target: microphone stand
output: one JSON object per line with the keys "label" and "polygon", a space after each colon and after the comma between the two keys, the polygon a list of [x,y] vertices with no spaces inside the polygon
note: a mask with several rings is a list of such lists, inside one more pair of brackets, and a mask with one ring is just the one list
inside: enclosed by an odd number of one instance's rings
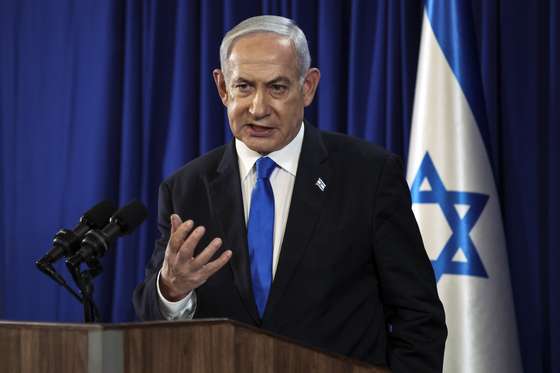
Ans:
{"label": "microphone stand", "polygon": [[83,271],[81,271],[79,262],[77,265],[69,261],[65,262],[76,284],[80,290],[82,298],[84,321],[87,323],[92,323],[101,321],[98,309],[94,301],[93,296],[94,288],[93,283],[93,279],[100,274],[101,274],[103,269],[98,259],[94,257],[86,261],[88,268]]}
{"label": "microphone stand", "polygon": [[[102,273],[103,269],[99,260],[106,252],[111,244],[120,236],[130,233],[147,217],[147,210],[140,202],[134,201],[120,209],[109,218],[109,222],[102,230],[92,229],[87,232],[81,242],[80,249],[65,261],[66,265],[82,295],[84,311],[84,322],[89,323],[99,321],[99,314],[93,298],[93,293],[94,289],[92,280],[97,276]],[[85,263],[87,267],[84,271],[81,270],[81,263]]]}
{"label": "microphone stand", "polygon": [[49,263],[41,259],[35,262],[36,265],[39,270],[48,276],[65,289],[76,299],[81,303],[83,303],[83,300],[77,292],[69,286],[61,275],[57,273],[53,266]]}

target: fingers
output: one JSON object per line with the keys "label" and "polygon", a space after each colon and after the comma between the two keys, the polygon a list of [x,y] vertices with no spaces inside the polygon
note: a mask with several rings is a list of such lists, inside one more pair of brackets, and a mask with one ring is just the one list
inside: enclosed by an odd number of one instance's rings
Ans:
{"label": "fingers", "polygon": [[[169,242],[169,246],[170,250],[174,253],[178,252],[193,228],[194,224],[193,220],[188,220],[180,224],[179,223],[180,219],[175,223],[172,222],[172,229],[171,236]],[[173,233],[173,224],[179,224],[177,227]]]}
{"label": "fingers", "polygon": [[179,263],[183,263],[187,261],[191,260],[194,255],[194,251],[200,240],[203,236],[206,230],[204,226],[197,226],[188,236],[184,241],[179,249],[177,253],[177,259]]}
{"label": "fingers", "polygon": [[216,252],[222,245],[222,241],[220,238],[216,238],[211,241],[209,245],[191,262],[191,266],[193,270],[197,270],[201,268],[208,263],[209,260],[213,257]]}
{"label": "fingers", "polygon": [[232,251],[230,250],[225,250],[220,256],[220,257],[215,260],[204,265],[202,269],[200,270],[202,271],[205,278],[207,278],[211,276],[219,270],[229,261],[232,256]]}
{"label": "fingers", "polygon": [[177,265],[181,265],[188,266],[188,270],[192,272],[202,271],[208,273],[205,277],[208,277],[221,268],[228,261],[232,254],[231,250],[227,250],[217,259],[209,263],[209,261],[215,254],[222,245],[222,240],[219,238],[214,238],[197,257],[193,257],[194,253],[194,250],[205,233],[205,228],[202,226],[198,226],[191,234],[183,244],[177,254]]}
{"label": "fingers", "polygon": [[232,256],[232,252],[227,250],[221,254],[218,258],[211,262],[209,261],[221,247],[223,243],[220,238],[214,238],[195,259],[193,256],[195,249],[206,232],[205,226],[194,227],[194,223],[191,219],[184,222],[183,223],[178,215],[174,214],[170,216],[171,222],[171,236],[165,254],[160,278],[163,284],[164,292],[167,299],[179,299],[193,289],[197,288],[206,282],[208,278],[218,271],[229,261]]}
{"label": "fingers", "polygon": [[[195,258],[193,257],[195,249],[206,232],[205,226],[199,226],[194,229],[194,224],[193,220],[188,220],[183,222],[178,214],[173,214],[170,216],[171,226],[171,236],[168,245],[168,249],[165,256],[169,259],[173,258],[176,265],[185,265],[186,262],[192,272],[197,271],[209,264],[209,260],[213,257],[222,244],[221,238],[214,238],[202,252]],[[228,261],[231,256],[231,251],[228,250],[229,253],[224,253],[208,268],[213,268],[220,264],[219,268]]]}
{"label": "fingers", "polygon": [[221,246],[223,241],[219,238],[215,238],[196,258],[192,258],[192,254],[182,250],[178,253],[182,257],[177,261],[188,267],[188,270],[199,275],[205,280],[212,275],[227,263],[232,255],[231,250],[227,250],[223,253],[215,260],[209,263],[209,261]]}
{"label": "fingers", "polygon": [[171,234],[175,233],[178,228],[182,222],[182,221],[179,215],[175,214],[173,214],[170,216],[171,226]]}

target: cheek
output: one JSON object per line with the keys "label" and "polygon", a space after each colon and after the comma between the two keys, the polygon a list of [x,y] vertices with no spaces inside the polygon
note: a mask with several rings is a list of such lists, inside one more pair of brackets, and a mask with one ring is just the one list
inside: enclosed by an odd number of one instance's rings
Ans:
{"label": "cheek", "polygon": [[284,123],[286,123],[285,129],[289,130],[294,126],[298,126],[299,122],[302,120],[303,116],[304,107],[301,101],[297,99],[292,99],[285,102],[277,111],[282,118]]}
{"label": "cheek", "polygon": [[238,127],[240,122],[242,121],[243,114],[243,110],[241,106],[237,103],[233,103],[227,106],[227,113],[230,124],[232,127],[232,129],[234,129],[233,127]]}

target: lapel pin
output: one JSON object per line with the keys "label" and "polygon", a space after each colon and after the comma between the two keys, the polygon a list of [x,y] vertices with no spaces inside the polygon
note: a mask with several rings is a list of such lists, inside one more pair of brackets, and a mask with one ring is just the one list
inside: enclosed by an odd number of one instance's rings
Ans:
{"label": "lapel pin", "polygon": [[322,191],[324,191],[326,187],[326,185],[323,180],[319,177],[316,182],[315,185]]}

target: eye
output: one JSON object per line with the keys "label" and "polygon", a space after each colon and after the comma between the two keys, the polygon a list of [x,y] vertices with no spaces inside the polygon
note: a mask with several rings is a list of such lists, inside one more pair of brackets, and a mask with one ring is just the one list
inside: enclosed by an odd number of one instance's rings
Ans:
{"label": "eye", "polygon": [[280,95],[286,92],[288,88],[286,85],[280,84],[272,84],[271,86],[271,90],[273,94],[278,95]]}
{"label": "eye", "polygon": [[242,93],[246,93],[250,91],[251,87],[249,84],[243,82],[239,82],[234,84],[234,88],[238,91]]}

